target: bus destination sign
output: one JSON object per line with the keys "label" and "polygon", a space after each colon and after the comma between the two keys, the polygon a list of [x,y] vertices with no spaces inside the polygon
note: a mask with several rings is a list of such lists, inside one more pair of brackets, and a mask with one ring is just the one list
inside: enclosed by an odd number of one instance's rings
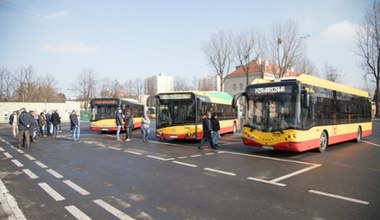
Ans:
{"label": "bus destination sign", "polygon": [[281,93],[285,93],[286,91],[285,86],[275,86],[271,87],[267,87],[255,88],[254,90],[254,94],[270,94]]}

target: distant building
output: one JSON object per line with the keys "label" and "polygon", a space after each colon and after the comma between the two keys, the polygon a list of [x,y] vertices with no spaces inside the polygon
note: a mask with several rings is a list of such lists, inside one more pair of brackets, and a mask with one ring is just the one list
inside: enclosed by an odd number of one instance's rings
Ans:
{"label": "distant building", "polygon": [[[273,79],[279,71],[277,66],[270,64],[266,61],[254,60],[247,64],[248,74],[248,79],[249,85],[255,78],[269,79]],[[227,75],[224,84],[224,91],[232,95],[239,93],[244,91],[247,85],[246,79],[246,75],[242,66],[237,66],[236,69]],[[288,77],[297,76],[297,73],[292,69],[285,73],[284,77]]]}
{"label": "distant building", "polygon": [[174,91],[174,77],[172,76],[168,76],[163,73],[160,73],[158,74],[146,79],[145,82],[145,94],[152,95],[154,95],[163,92],[167,92]]}

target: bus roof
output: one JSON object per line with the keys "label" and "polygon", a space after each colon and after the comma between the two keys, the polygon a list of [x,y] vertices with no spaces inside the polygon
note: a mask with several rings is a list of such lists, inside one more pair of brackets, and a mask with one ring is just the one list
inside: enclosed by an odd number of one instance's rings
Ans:
{"label": "bus roof", "polygon": [[348,86],[338,83],[323,79],[313,76],[305,74],[302,74],[297,77],[296,76],[296,80],[304,84],[315,86],[323,88],[330,89],[337,91],[364,97],[369,97],[368,92],[363,90]]}
{"label": "bus roof", "polygon": [[[197,96],[201,96],[206,98],[206,100],[206,101],[214,103],[231,105],[232,97],[229,93],[218,91],[176,91],[174,92],[166,92],[158,94],[158,95],[165,94],[187,94],[191,93]],[[203,99],[204,100],[205,102],[205,99]]]}
{"label": "bus roof", "polygon": [[287,77],[278,79],[256,79],[251,83],[253,84],[257,84],[274,82],[297,81],[303,84],[320,87],[350,94],[365,97],[369,97],[369,95],[367,91],[362,90],[352,87],[341,84],[324,79],[309,75],[305,74],[302,74],[296,77]]}

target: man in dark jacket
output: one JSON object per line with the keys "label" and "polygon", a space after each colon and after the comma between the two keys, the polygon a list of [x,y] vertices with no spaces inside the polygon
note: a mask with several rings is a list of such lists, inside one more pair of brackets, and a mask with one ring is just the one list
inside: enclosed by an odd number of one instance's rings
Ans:
{"label": "man in dark jacket", "polygon": [[58,125],[61,123],[60,118],[60,117],[57,110],[55,110],[53,114],[52,113],[51,118],[53,126],[53,137],[56,138],[58,133]]}
{"label": "man in dark jacket", "polygon": [[30,137],[29,130],[33,122],[28,112],[27,113],[25,108],[22,108],[20,111],[21,113],[19,117],[19,121],[18,130],[19,128],[18,137],[18,143],[17,147],[20,148],[24,138],[25,138],[26,145],[25,147],[29,148],[30,146]]}
{"label": "man in dark jacket", "polygon": [[213,149],[217,149],[217,148],[214,144],[212,138],[213,131],[212,124],[210,118],[211,120],[211,113],[209,112],[207,112],[207,116],[203,118],[202,124],[203,132],[203,136],[201,140],[200,144],[198,147],[199,149],[203,149],[203,145],[206,139],[208,140],[211,148]]}
{"label": "man in dark jacket", "polygon": [[122,126],[124,115],[122,114],[122,110],[120,109],[119,108],[115,115],[115,120],[117,129],[116,134],[116,139],[117,141],[121,141],[120,137],[120,133]]}

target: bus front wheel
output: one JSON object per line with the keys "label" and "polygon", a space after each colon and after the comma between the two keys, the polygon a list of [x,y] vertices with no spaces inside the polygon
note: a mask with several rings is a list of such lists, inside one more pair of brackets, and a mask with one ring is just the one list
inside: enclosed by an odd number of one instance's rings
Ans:
{"label": "bus front wheel", "polygon": [[361,140],[362,138],[362,132],[361,127],[358,127],[357,134],[357,136],[355,140],[358,144]]}
{"label": "bus front wheel", "polygon": [[326,152],[325,151],[328,145],[328,139],[327,135],[325,131],[323,131],[320,137],[320,144],[318,149],[320,153]]}

